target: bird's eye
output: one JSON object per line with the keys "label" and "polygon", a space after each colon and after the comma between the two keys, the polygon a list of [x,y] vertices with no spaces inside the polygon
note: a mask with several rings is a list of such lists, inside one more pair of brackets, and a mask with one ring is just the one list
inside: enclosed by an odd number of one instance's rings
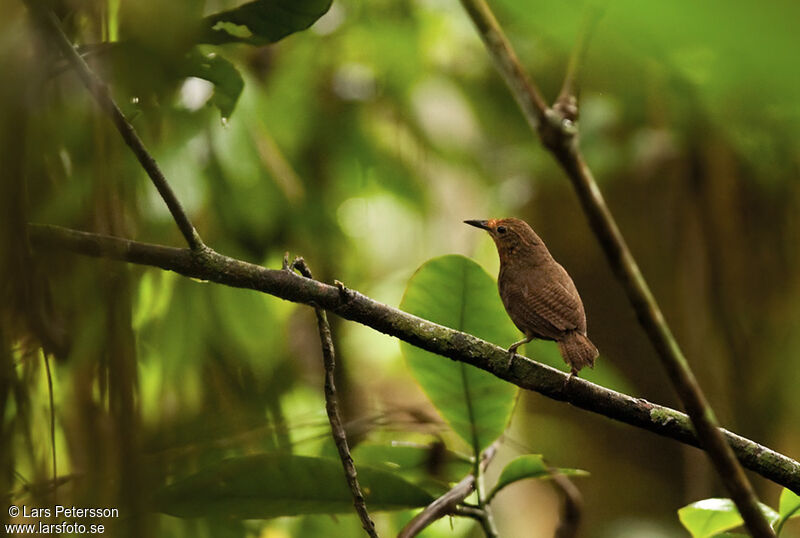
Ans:
{"label": "bird's eye", "polygon": [[506,227],[502,225],[497,227],[497,232],[501,234],[507,233],[506,232]]}

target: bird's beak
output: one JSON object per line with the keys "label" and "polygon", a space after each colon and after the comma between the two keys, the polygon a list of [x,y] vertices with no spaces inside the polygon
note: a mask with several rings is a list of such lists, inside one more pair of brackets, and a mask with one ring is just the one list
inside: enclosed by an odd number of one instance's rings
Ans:
{"label": "bird's beak", "polygon": [[465,220],[463,222],[469,225],[489,231],[490,231],[489,225],[487,220]]}

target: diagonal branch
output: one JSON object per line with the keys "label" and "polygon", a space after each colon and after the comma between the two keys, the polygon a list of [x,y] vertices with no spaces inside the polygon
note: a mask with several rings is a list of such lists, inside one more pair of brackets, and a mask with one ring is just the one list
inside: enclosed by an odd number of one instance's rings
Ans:
{"label": "diagonal branch", "polygon": [[[325,374],[325,388],[326,410],[328,415],[332,433],[345,473],[347,481],[353,497],[353,503],[367,535],[373,538],[378,538],[374,523],[371,519],[367,510],[365,500],[357,478],[357,472],[349,449],[345,431],[340,414],[334,380],[335,364],[335,350],[325,310],[315,307],[315,311],[322,349]],[[284,259],[284,270],[290,271],[296,268],[305,278],[312,279],[312,273],[303,258],[297,258],[289,265],[288,252]]]}
{"label": "diagonal branch", "polygon": [[[441,326],[370,299],[354,290],[325,284],[287,271],[273,270],[222,255],[207,247],[197,251],[148,244],[53,226],[29,225],[29,237],[39,256],[52,251],[67,251],[92,257],[112,259],[169,270],[188,277],[235,287],[255,290],[294,302],[320,307],[349,320],[357,322],[431,352],[478,367],[520,387],[639,428],[697,447],[699,443],[688,417],[678,411],[610,390],[579,378],[574,378],[566,385],[567,374],[528,359],[515,361],[511,369],[507,367],[507,351],[473,336]],[[722,430],[726,441],[743,465],[770,480],[800,494],[800,463],[786,456],[726,430]]]}
{"label": "diagonal branch", "polygon": [[726,441],[714,413],[685,358],[621,233],[578,146],[578,127],[557,109],[542,107],[542,97],[518,63],[511,64],[506,60],[516,56],[485,0],[461,0],[488,49],[496,67],[506,82],[527,121],[562,167],[573,184],[592,229],[601,245],[612,268],[624,288],[641,324],[657,353],[691,420],[698,437],[712,464],[739,511],[749,531],[756,537],[775,537],[774,533],[759,507],[758,500],[750,483]]}
{"label": "diagonal branch", "polygon": [[112,97],[108,87],[92,70],[67,37],[54,13],[42,5],[42,0],[24,0],[29,10],[46,34],[72,67],[100,107],[110,118],[126,143],[130,148],[160,194],[187,243],[193,250],[203,247],[203,242],[154,158],[148,151],[132,125],[126,118]]}

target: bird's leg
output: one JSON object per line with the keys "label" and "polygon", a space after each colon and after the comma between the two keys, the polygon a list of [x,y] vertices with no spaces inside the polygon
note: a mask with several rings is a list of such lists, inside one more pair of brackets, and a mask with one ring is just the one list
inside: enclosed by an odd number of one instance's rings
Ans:
{"label": "bird's leg", "polygon": [[510,369],[513,361],[514,356],[516,355],[516,351],[518,347],[529,342],[534,339],[534,336],[528,336],[524,339],[511,345],[508,349],[509,357],[507,365],[507,369]]}

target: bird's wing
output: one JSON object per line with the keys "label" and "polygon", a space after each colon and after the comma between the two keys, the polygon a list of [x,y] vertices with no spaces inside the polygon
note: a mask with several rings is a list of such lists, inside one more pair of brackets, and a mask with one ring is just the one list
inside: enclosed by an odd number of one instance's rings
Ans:
{"label": "bird's wing", "polygon": [[556,340],[560,338],[565,331],[576,330],[585,331],[586,324],[584,310],[576,291],[572,292],[558,281],[551,281],[544,286],[534,289],[524,286],[516,286],[507,290],[507,297],[506,308],[512,320],[522,331],[542,338]]}

